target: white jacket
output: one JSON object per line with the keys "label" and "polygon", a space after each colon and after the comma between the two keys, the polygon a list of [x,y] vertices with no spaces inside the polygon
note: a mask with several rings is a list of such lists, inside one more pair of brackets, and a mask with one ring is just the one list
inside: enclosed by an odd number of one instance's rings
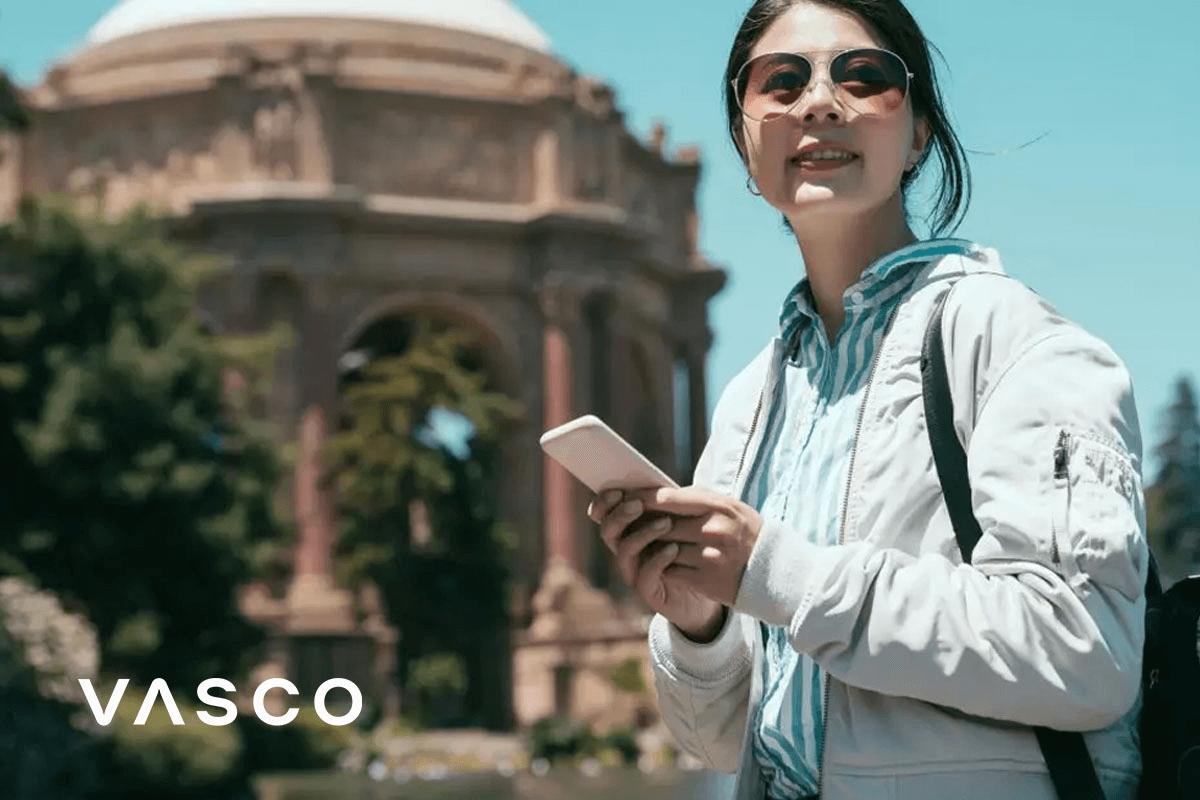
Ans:
{"label": "white jacket", "polygon": [[[729,620],[714,642],[698,646],[657,615],[649,636],[661,712],[682,747],[715,769],[738,774],[737,798],[761,800],[765,789],[746,735],[761,693],[762,649],[759,621],[787,627],[793,647],[811,656],[828,674],[825,743],[821,766],[822,800],[1044,799],[1056,797],[1030,725],[1083,732],[1108,800],[1132,800],[1141,769],[1136,736],[1142,656],[1147,564],[1139,426],[1127,369],[1108,346],[1061,316],[1027,288],[1005,275],[995,251],[975,247],[969,255],[944,257],[922,268],[910,296],[897,310],[878,352],[860,412],[838,546],[816,547],[803,534],[768,522],[760,533]],[[967,450],[974,509],[983,531],[970,565],[963,565],[942,498],[925,427],[920,367],[921,342],[935,299],[950,288],[943,331],[958,433]],[[782,347],[778,337],[727,386],[714,412],[712,430],[693,483],[737,498],[765,425],[756,420],[779,375]]]}

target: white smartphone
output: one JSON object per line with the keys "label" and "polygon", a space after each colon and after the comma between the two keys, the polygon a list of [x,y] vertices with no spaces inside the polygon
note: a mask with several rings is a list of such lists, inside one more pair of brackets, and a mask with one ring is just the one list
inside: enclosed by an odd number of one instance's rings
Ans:
{"label": "white smartphone", "polygon": [[544,433],[540,439],[541,448],[596,494],[614,488],[626,490],[665,487],[679,488],[677,483],[595,415],[585,415]]}

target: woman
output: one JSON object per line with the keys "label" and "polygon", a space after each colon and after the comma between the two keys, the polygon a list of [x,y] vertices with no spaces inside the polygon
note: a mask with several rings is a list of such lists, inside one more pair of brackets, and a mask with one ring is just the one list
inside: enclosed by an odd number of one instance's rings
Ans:
{"label": "woman", "polygon": [[[949,228],[966,207],[967,170],[939,97],[925,39],[899,0],[760,0],[747,12],[725,72],[730,131],[757,194],[783,214],[799,245],[806,274],[784,303],[778,336],[728,385],[721,397],[692,488],[597,496],[589,509],[625,578],[655,611],[650,642],[662,714],[683,747],[716,769],[737,773],[739,798],[1055,798],[1031,725],[1082,732],[1108,799],[1133,798],[1141,765],[1135,738],[1147,563],[1141,488],[1139,427],[1127,372],[1113,352],[1004,274],[995,252],[959,239],[916,240],[906,216],[905,193],[935,152],[943,173],[933,229]],[[935,300],[948,291],[943,333],[959,437],[967,448],[973,507],[984,534],[969,565],[960,558],[928,444],[921,399],[920,346]]]}

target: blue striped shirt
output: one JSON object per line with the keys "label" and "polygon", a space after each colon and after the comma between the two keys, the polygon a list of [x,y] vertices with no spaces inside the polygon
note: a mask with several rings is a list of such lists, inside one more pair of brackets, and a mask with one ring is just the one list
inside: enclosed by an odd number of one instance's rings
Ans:
{"label": "blue striped shirt", "polygon": [[[876,352],[894,310],[901,304],[919,270],[918,266],[938,256],[967,251],[969,243],[958,240],[934,240],[912,244],[873,262],[844,294],[845,320],[832,345],[817,314],[807,277],[799,282],[787,297],[780,314],[780,337],[788,344],[788,360],[767,411],[764,435],[749,474],[742,500],[758,509],[765,520],[774,520],[818,545],[836,545],[843,516],[842,505],[858,414]],[[818,793],[823,730],[824,674],[811,659],[789,647],[786,628],[765,625],[764,693],[752,729],[752,748],[766,780],[769,800],[790,800]]]}

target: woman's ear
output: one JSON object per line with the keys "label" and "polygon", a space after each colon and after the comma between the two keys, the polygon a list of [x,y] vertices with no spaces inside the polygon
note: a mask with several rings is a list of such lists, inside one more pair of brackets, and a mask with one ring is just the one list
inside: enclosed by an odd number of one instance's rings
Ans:
{"label": "woman's ear", "polygon": [[746,149],[745,134],[744,125],[733,132],[733,137],[738,152],[744,165],[748,167],[749,161]]}
{"label": "woman's ear", "polygon": [[931,137],[931,127],[927,119],[923,117],[917,117],[914,121],[914,133],[911,152],[906,162],[905,171],[910,171],[916,167],[925,151]]}

